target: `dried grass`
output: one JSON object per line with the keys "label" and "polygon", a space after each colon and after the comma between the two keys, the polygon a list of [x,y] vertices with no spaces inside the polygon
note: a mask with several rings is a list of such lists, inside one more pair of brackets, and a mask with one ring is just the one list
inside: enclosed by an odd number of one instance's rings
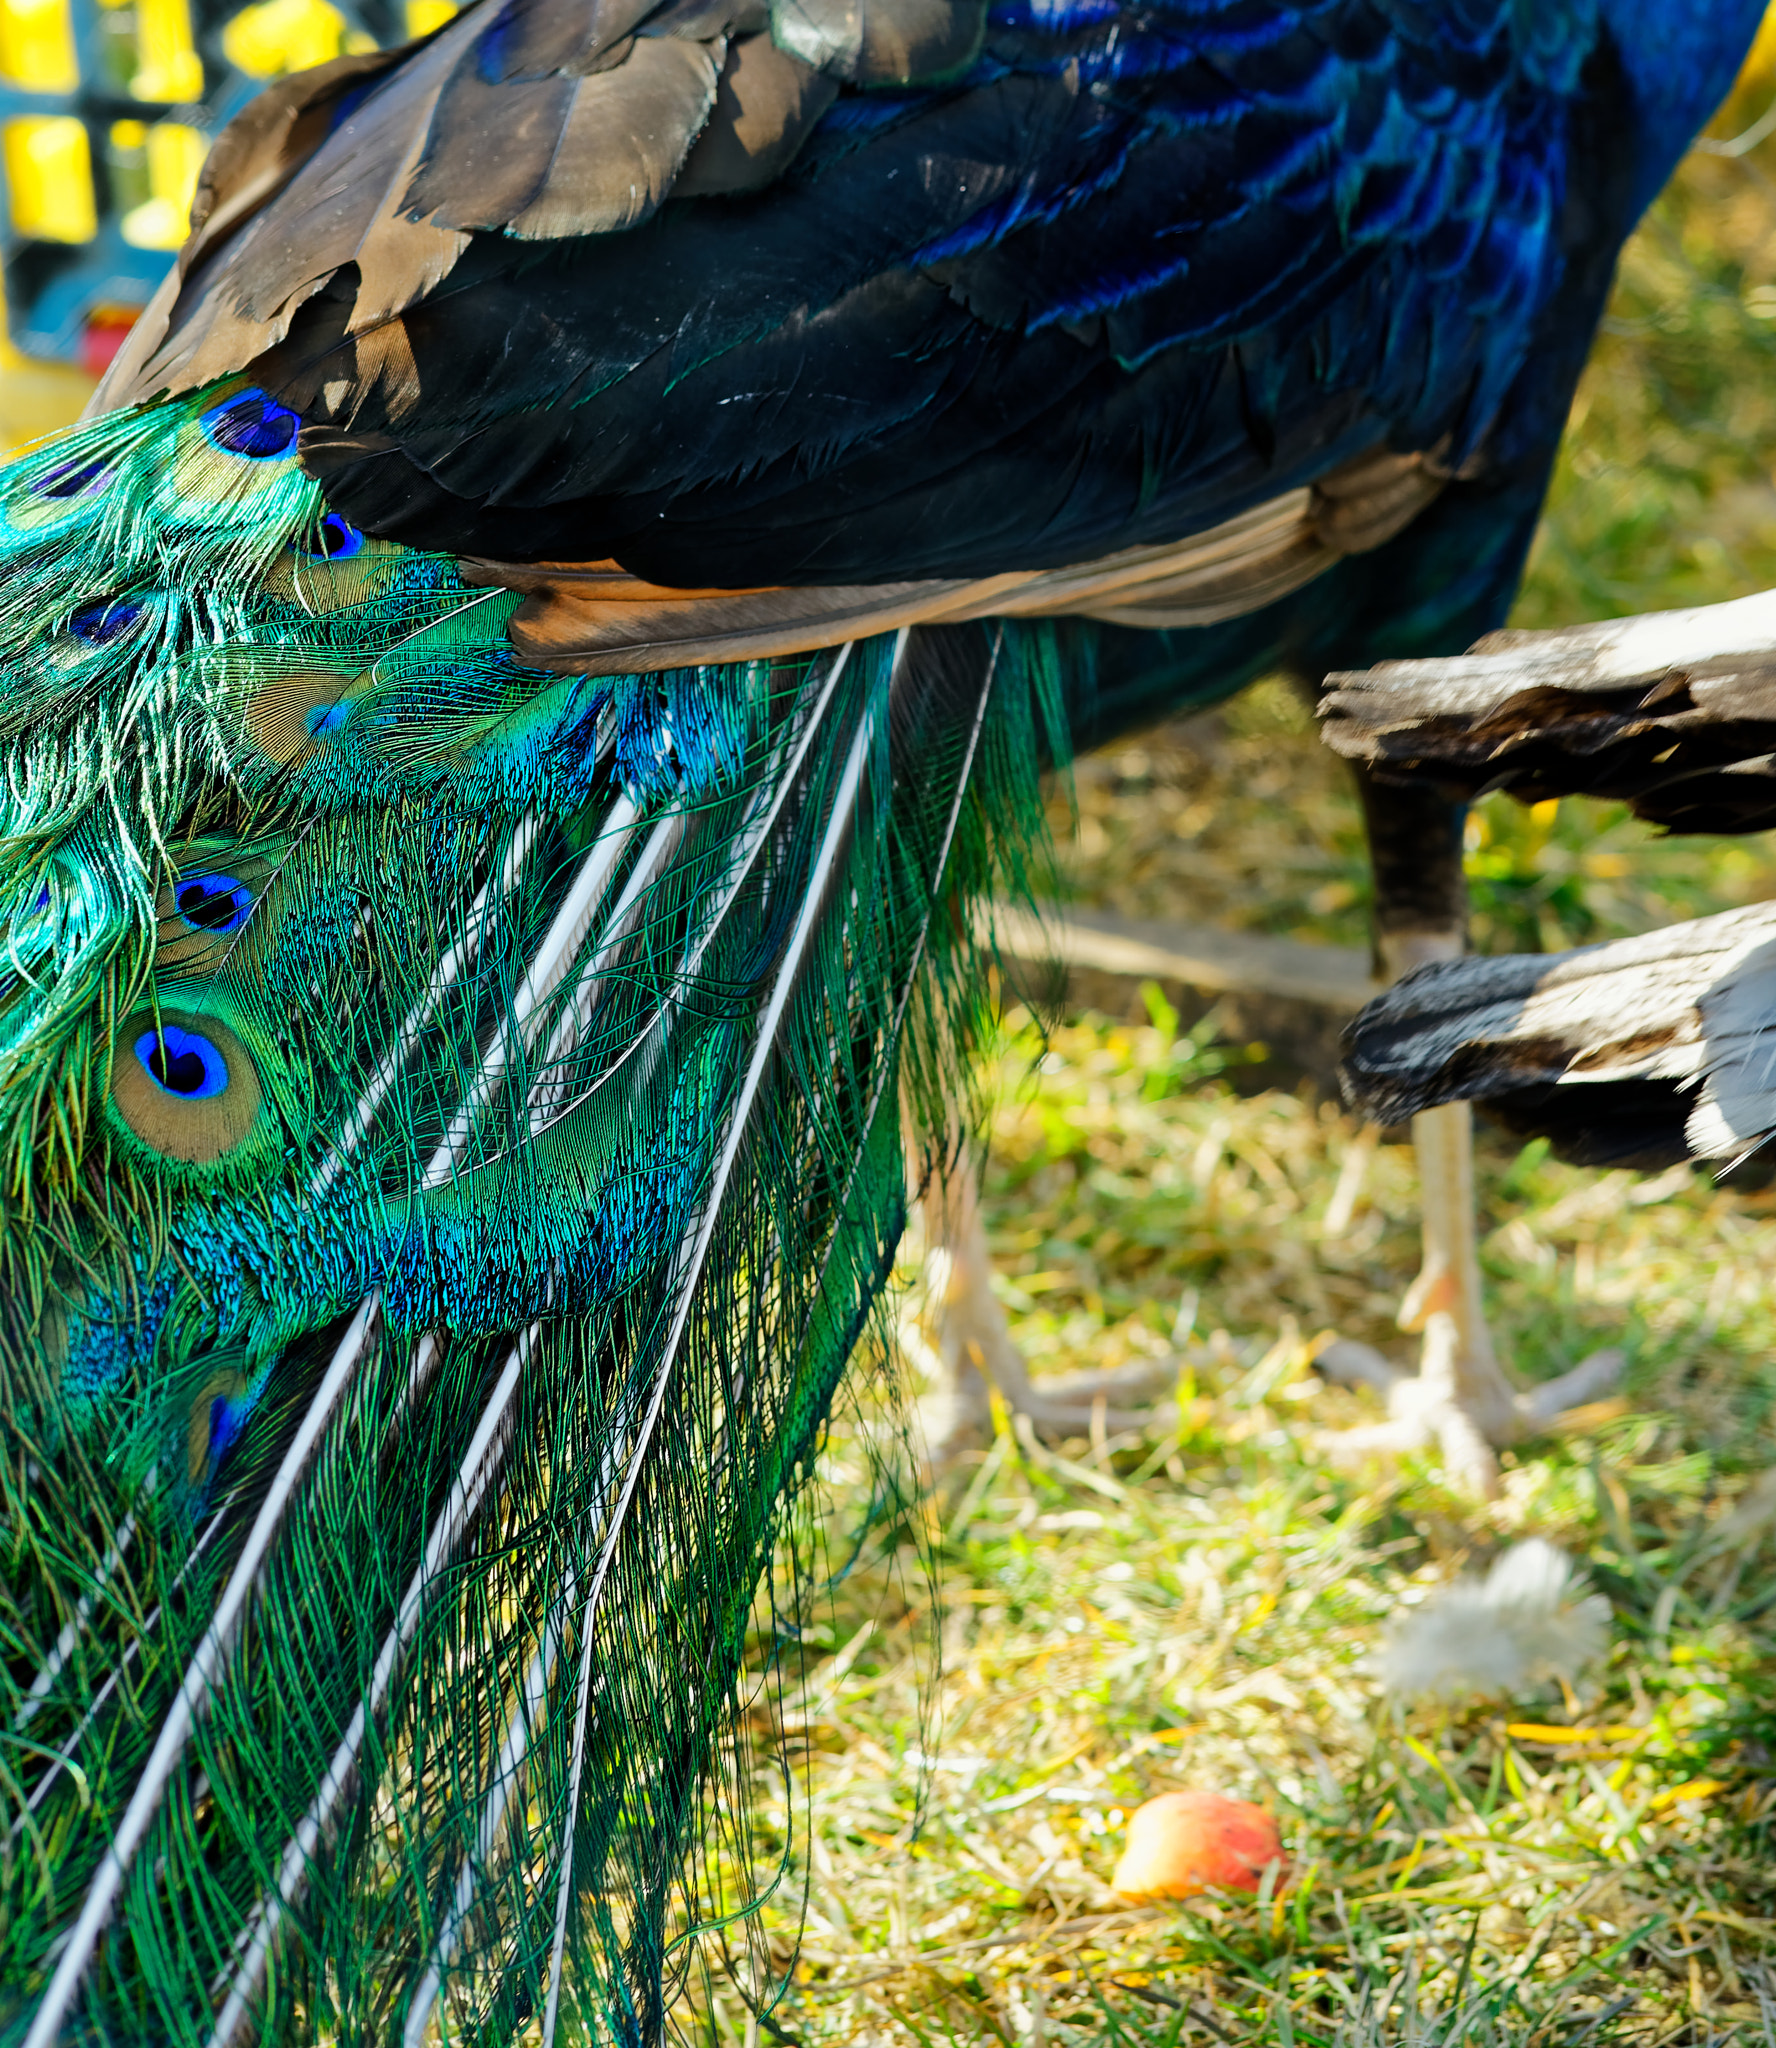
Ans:
{"label": "dried grass", "polygon": [[[791,1988],[771,2024],[808,2043],[1532,2040],[1692,2043],[1763,2038],[1776,1964],[1775,1774],[1764,1704],[1776,1666],[1776,1594],[1768,1585],[1776,1489],[1756,1487],[1776,1385],[1776,1293],[1753,1256],[1772,1202],[1684,1182],[1613,1182],[1491,1144],[1482,1149],[1486,1260],[1498,1327],[1520,1372],[1545,1375],[1607,1336],[1635,1353],[1628,1393],[1563,1437],[1507,1454],[1505,1497],[1489,1512],[1453,1497],[1425,1461],[1350,1474],[1325,1457],[1315,1433],[1365,1412],[1310,1372],[1311,1337],[1330,1325],[1404,1350],[1390,1317],[1415,1255],[1410,1156],[1308,1100],[1197,1081],[1164,1030],[1076,1018],[1043,1040],[1014,1015],[1004,1051],[989,1203],[1004,1298],[1035,1366],[1072,1370],[1169,1356],[1180,1374],[1176,1407],[1156,1434],[1043,1448],[1008,1426],[929,1514],[940,1570],[928,1591],[911,1548],[854,1574],[833,1594],[829,1649],[801,1720],[761,1735],[761,1764],[786,1743],[807,1766],[809,1834],[773,1794],[810,1907]],[[1591,1692],[1403,1710],[1382,1700],[1371,1665],[1390,1614],[1531,1532],[1579,1554],[1613,1608],[1611,1659]],[[1293,1862],[1277,1897],[1133,1910],[1107,1890],[1123,1815],[1156,1791],[1206,1785],[1275,1806]],[[828,1474],[841,1503],[868,1493],[871,1444],[855,1429],[834,1438]],[[716,2040],[745,2031],[738,1995],[718,1993],[699,2015]],[[1350,1159],[1367,1156],[1342,1232],[1323,1228]],[[918,1654],[934,1611],[943,1637],[940,1669]]]}

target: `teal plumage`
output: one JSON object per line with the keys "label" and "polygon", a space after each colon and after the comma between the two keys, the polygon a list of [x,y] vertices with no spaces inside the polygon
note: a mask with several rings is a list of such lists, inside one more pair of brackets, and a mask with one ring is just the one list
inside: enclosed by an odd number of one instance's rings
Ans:
{"label": "teal plumage", "polygon": [[441,1994],[483,2023],[554,1994],[590,2033],[641,2039],[657,2027],[669,1894],[700,1823],[759,1577],[901,1226],[900,1079],[931,1107],[979,1001],[952,906],[980,897],[996,865],[985,821],[1034,814],[1042,643],[980,627],[878,638],[831,656],[600,681],[524,669],[504,636],[515,597],[465,587],[452,560],[364,540],[327,513],[262,394],[209,392],[85,426],[1,472],[15,665],[7,709],[12,780],[0,889],[12,911],[4,1089],[10,1205],[4,1244],[9,1407],[6,1628],[31,1689],[13,1721],[16,1792],[1,2012],[11,2035],[46,1988],[107,2037],[211,2040],[266,2021],[420,2035]]}

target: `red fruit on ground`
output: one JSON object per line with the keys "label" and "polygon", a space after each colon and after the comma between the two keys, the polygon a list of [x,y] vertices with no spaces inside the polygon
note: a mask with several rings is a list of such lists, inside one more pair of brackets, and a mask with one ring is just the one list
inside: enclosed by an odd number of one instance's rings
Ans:
{"label": "red fruit on ground", "polygon": [[1282,1846],[1273,1818],[1257,1805],[1204,1790],[1166,1793],[1144,1803],[1130,1816],[1127,1844],[1111,1879],[1114,1890],[1132,1899],[1186,1898],[1217,1887],[1257,1892],[1267,1865],[1283,1858]]}

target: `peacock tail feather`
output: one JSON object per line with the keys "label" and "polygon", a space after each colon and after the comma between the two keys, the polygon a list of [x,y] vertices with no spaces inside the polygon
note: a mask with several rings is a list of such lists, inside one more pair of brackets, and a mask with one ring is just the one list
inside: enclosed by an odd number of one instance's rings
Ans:
{"label": "peacock tail feather", "polygon": [[79,426],[0,469],[0,627],[5,636],[0,1023],[0,1344],[5,1626],[0,2041],[506,2040],[528,2022],[546,2039],[651,2042],[697,1928],[743,1910],[751,1847],[735,1688],[771,1559],[897,1242],[906,1198],[901,1106],[934,1148],[952,1128],[951,1075],[981,1023],[974,909],[1041,855],[1036,770],[1059,736],[1055,647],[1044,626],[917,628],[806,656],[593,680],[525,668],[506,639],[515,595],[468,586],[453,558],[368,539],[331,511],[295,459],[297,416],[240,380]]}

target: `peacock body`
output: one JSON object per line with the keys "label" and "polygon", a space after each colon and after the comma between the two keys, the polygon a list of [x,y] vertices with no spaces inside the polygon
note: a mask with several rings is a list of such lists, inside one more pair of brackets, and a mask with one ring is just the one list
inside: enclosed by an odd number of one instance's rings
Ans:
{"label": "peacock body", "polygon": [[[1510,584],[1617,240],[1730,76],[1758,9],[1394,0],[814,4],[486,0],[422,43],[285,80],[218,141],[181,267],[118,361],[100,414],[0,471],[1,833],[0,1340],[6,1544],[0,2038],[8,2043],[657,2039],[688,1942],[747,1903],[749,1766],[734,1731],[742,1653],[847,1358],[884,1284],[905,1209],[901,1116],[940,1147],[980,1012],[972,911],[1039,861],[1037,770],[1118,702],[1225,687],[1302,647],[1386,651],[1453,633]],[[1660,23],[1695,50],[1680,90],[1644,39]]]}

